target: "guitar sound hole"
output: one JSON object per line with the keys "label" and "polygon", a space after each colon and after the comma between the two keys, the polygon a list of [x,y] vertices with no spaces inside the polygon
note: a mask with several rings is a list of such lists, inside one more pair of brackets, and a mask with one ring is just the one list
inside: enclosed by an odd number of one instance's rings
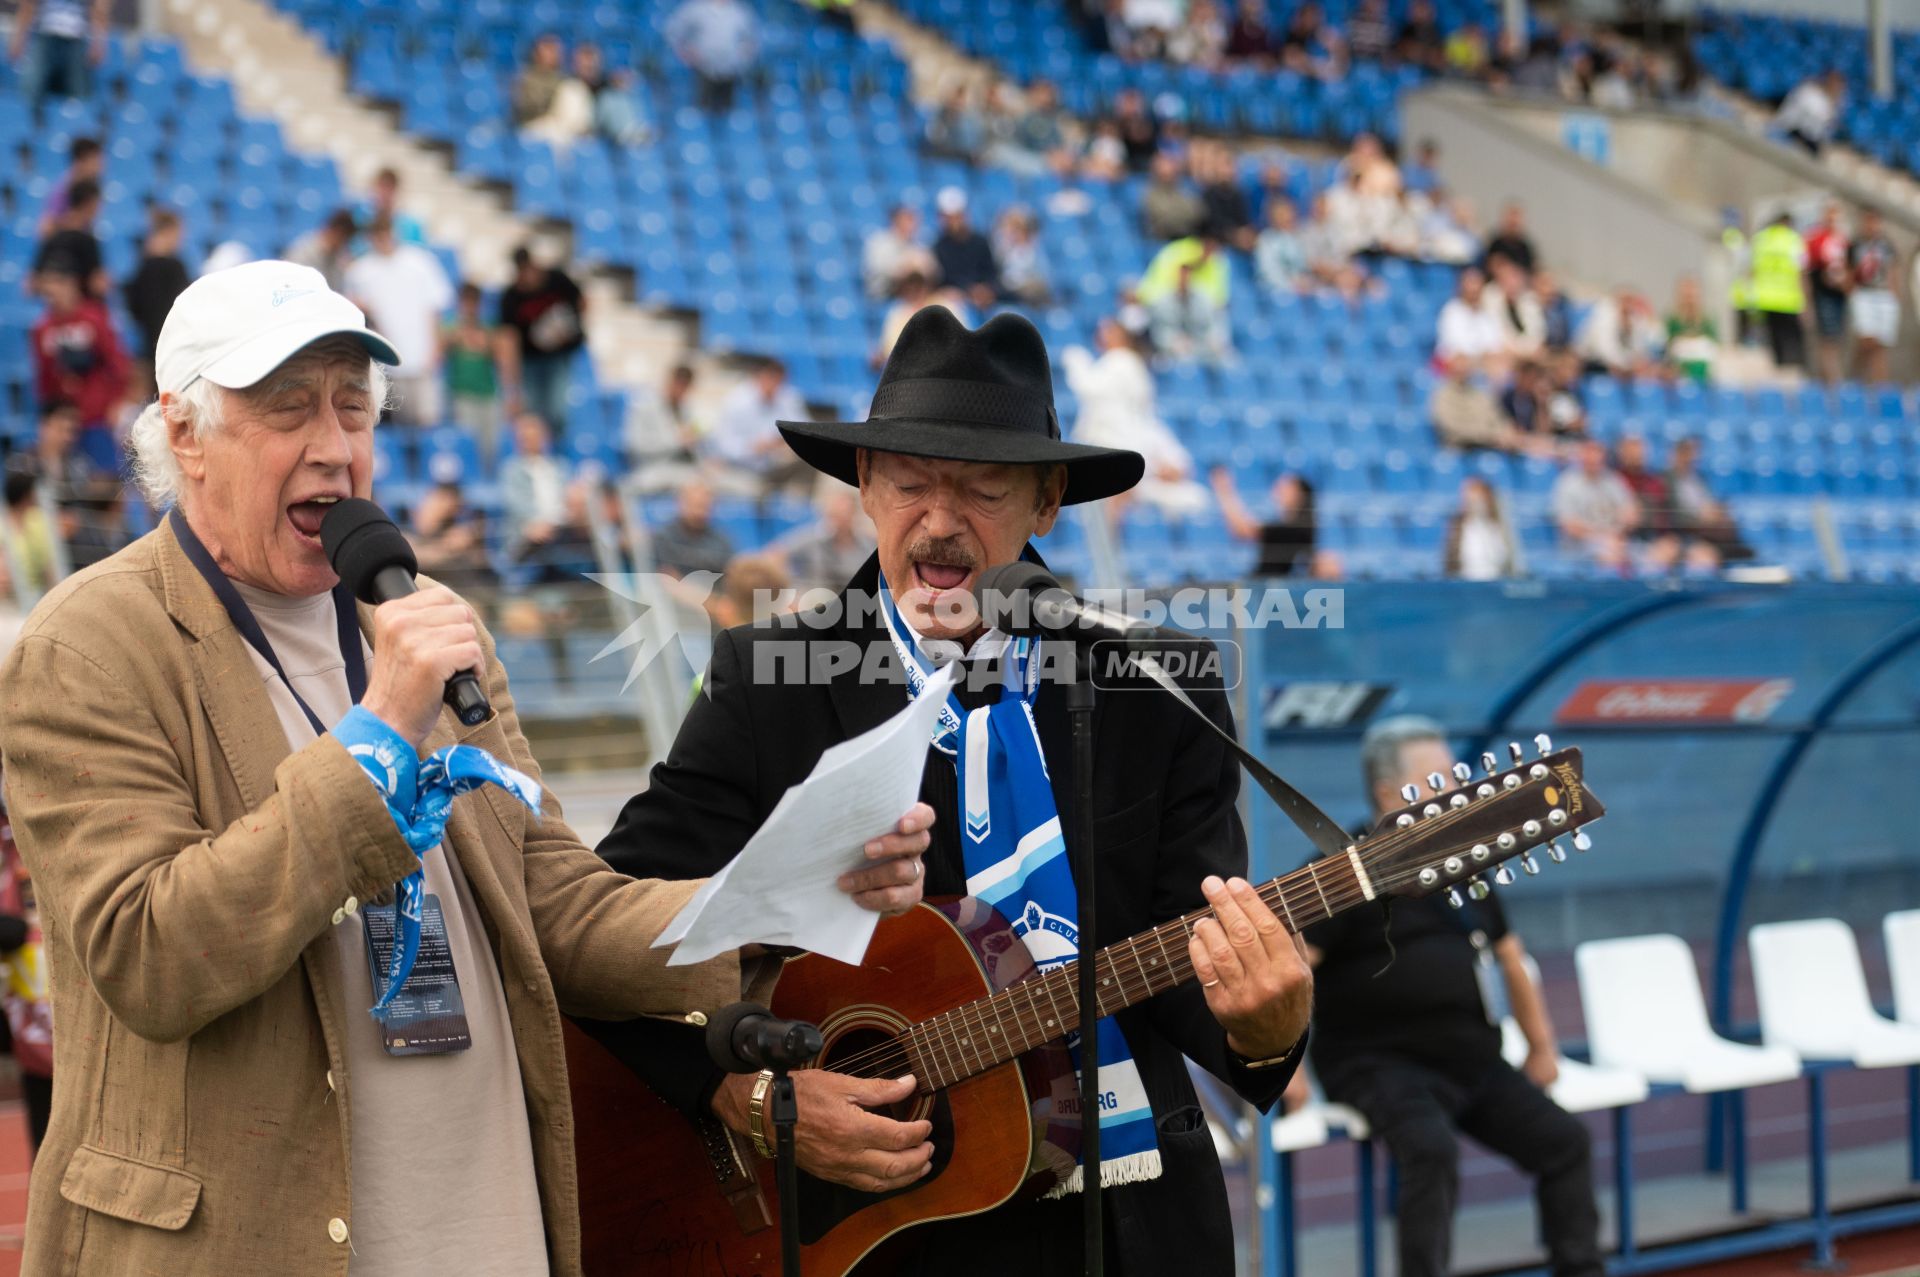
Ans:
{"label": "guitar sound hole", "polygon": [[[897,1077],[910,1070],[910,1065],[895,1033],[879,1026],[859,1025],[849,1027],[832,1037],[821,1057],[819,1066],[831,1071],[838,1071],[840,1062],[860,1057],[862,1062],[852,1065],[852,1072],[862,1077],[873,1074],[871,1052],[891,1061],[890,1072],[881,1076]],[[904,1102],[888,1106],[881,1112],[896,1121],[920,1120],[928,1117],[932,1096],[917,1095]]]}

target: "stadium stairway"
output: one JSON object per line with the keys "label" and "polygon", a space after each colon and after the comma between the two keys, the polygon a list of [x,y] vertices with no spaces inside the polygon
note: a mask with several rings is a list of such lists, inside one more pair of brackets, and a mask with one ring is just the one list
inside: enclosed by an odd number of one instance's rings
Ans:
{"label": "stadium stairway", "polygon": [[[405,210],[422,220],[432,240],[456,247],[463,276],[488,287],[506,283],[513,247],[531,240],[560,258],[571,258],[566,230],[514,215],[500,192],[485,188],[453,170],[450,156],[404,133],[385,110],[357,100],[348,90],[343,67],[298,23],[262,0],[166,0],[162,21],[195,65],[229,77],[246,109],[278,119],[295,148],[331,155],[350,186],[363,193],[378,170],[391,166],[401,174]],[[675,362],[695,363],[703,398],[724,396],[735,378],[697,350],[685,323],[639,308],[622,280],[584,273],[578,277],[590,303],[589,345],[597,368],[604,380],[623,387],[655,387]]]}

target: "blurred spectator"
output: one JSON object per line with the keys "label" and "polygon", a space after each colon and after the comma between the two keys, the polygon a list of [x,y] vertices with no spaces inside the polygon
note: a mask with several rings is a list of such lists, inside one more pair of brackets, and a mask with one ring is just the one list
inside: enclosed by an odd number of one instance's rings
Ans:
{"label": "blurred spectator", "polygon": [[922,240],[919,213],[910,206],[901,203],[891,210],[887,225],[870,233],[864,243],[862,257],[863,279],[868,297],[878,300],[894,296],[905,276],[916,273],[932,278],[937,275],[938,265],[931,251]]}
{"label": "blurred spectator", "polygon": [[454,479],[434,483],[415,504],[407,536],[414,549],[420,570],[458,592],[493,583],[494,574],[485,552],[483,517],[468,505],[462,484]]}
{"label": "blurred spectator", "polygon": [[1817,344],[1817,368],[1820,379],[1830,384],[1838,380],[1846,334],[1848,295],[1851,285],[1847,236],[1838,202],[1829,200],[1824,207],[1821,220],[1805,238],[1806,266],[1813,306]]}
{"label": "blurred spectator", "polygon": [[883,316],[882,329],[869,361],[876,371],[883,367],[907,321],[921,309],[929,305],[944,305],[969,325],[972,321],[971,310],[965,297],[950,289],[934,289],[928,276],[916,272],[910,274],[902,281],[898,296]]}
{"label": "blurred spectator", "polygon": [[1533,294],[1541,313],[1543,328],[1543,344],[1546,350],[1556,352],[1570,348],[1574,340],[1573,313],[1571,303],[1558,287],[1556,278],[1546,269],[1535,270],[1532,279]]}
{"label": "blurred spectator", "polygon": [[[108,440],[130,389],[128,360],[105,306],[84,294],[79,276],[60,269],[49,269],[41,275],[41,292],[46,307],[31,329],[30,339],[34,360],[36,397],[41,404],[66,403],[73,405],[85,430],[103,432]],[[101,460],[103,449],[89,445],[89,454]],[[103,451],[111,456],[110,444]]]}
{"label": "blurred spectator", "polygon": [[1286,25],[1279,43],[1280,58],[1283,66],[1297,74],[1336,80],[1344,75],[1346,50],[1338,31],[1326,22],[1323,10],[1314,0],[1305,0],[1295,8]]}
{"label": "blurred spectator", "polygon": [[1845,98],[1845,76],[1835,67],[1818,76],[1810,76],[1789,92],[1771,123],[1810,154],[1818,156],[1833,136]]}
{"label": "blurred spectator", "polygon": [[1471,207],[1464,201],[1449,198],[1444,191],[1436,190],[1431,197],[1422,198],[1415,220],[1418,256],[1426,260],[1458,264],[1477,260],[1480,255],[1480,244],[1475,231]]}
{"label": "blurred spectator", "polygon": [[1875,209],[1862,209],[1859,233],[1848,249],[1848,264],[1851,280],[1849,318],[1855,340],[1853,376],[1873,382],[1884,382],[1887,378],[1887,352],[1897,341],[1900,315],[1898,251],[1885,233],[1882,217]]}
{"label": "blurred spectator", "polygon": [[182,237],[180,216],[170,209],[155,207],[148,212],[148,229],[136,269],[123,285],[122,297],[134,329],[135,345],[132,357],[140,375],[135,397],[148,397],[153,384],[153,363],[159,332],[174,301],[191,280],[179,255]]}
{"label": "blurred spectator", "polygon": [[712,430],[701,439],[703,468],[728,492],[756,496],[772,486],[813,473],[798,462],[777,429],[777,420],[809,420],[804,398],[787,380],[787,369],[778,359],[764,359],[750,377],[744,378],[725,396]]}
{"label": "blurred spectator", "polygon": [[1488,240],[1485,249],[1485,265],[1490,271],[1493,257],[1504,257],[1530,276],[1536,266],[1536,251],[1526,228],[1525,210],[1518,201],[1511,201],[1503,206],[1496,233]]}
{"label": "blurred spectator", "polygon": [[1457,359],[1441,366],[1441,375],[1429,397],[1428,410],[1438,441],[1444,446],[1463,450],[1486,449],[1517,453],[1527,446],[1529,439],[1504,416],[1499,403],[1482,380],[1472,374],[1470,360]]}
{"label": "blurred spectator", "polygon": [[1634,529],[1635,536],[1643,539],[1671,533],[1674,525],[1675,512],[1669,487],[1664,477],[1648,466],[1646,439],[1637,434],[1628,434],[1621,437],[1616,446],[1615,469],[1639,503],[1639,518]]}
{"label": "blurred spectator", "polygon": [[124,490],[118,479],[103,479],[90,484],[59,510],[59,534],[65,545],[69,570],[76,572],[113,556],[133,541],[124,516]]}
{"label": "blurred spectator", "polygon": [[1199,185],[1204,217],[1227,243],[1242,252],[1251,252],[1256,238],[1251,206],[1232,151],[1222,143],[1209,143],[1204,146],[1196,145],[1191,154],[1190,164],[1196,181]]}
{"label": "blurred spectator", "polygon": [[1312,485],[1301,475],[1290,472],[1278,476],[1269,493],[1274,514],[1263,520],[1250,512],[1237,491],[1230,471],[1220,466],[1211,472],[1211,483],[1229,531],[1236,539],[1256,543],[1259,552],[1253,574],[1257,578],[1280,577],[1306,573],[1313,565],[1317,528]]}
{"label": "blurred spectator", "polygon": [[367,314],[369,323],[390,340],[401,363],[388,374],[394,391],[391,417],[397,424],[432,427],[444,421],[445,408],[439,332],[441,317],[456,301],[454,288],[438,258],[428,248],[400,242],[390,221],[382,215],[368,228],[369,252],[355,261],[346,271],[345,292]]}
{"label": "blurred spectator", "polygon": [[[697,462],[701,431],[693,410],[692,395],[696,373],[691,365],[683,363],[672,367],[663,386],[632,391],[624,430],[626,451],[630,461],[644,471],[657,464],[672,464],[683,474]],[[663,485],[647,485],[655,490]]]}
{"label": "blurred spectator", "polygon": [[711,112],[730,111],[737,83],[753,68],[759,53],[758,17],[740,0],[683,0],[666,21],[664,33],[670,48],[700,77],[702,106]]}
{"label": "blurred spectator", "polygon": [[39,480],[42,489],[57,506],[67,506],[81,499],[102,482],[115,482],[80,446],[82,423],[78,410],[70,403],[56,401],[42,406],[38,430],[30,453],[16,453],[8,462],[10,467],[32,471]]}
{"label": "blurred spectator", "polygon": [[1403,181],[1399,168],[1388,154],[1377,136],[1367,131],[1356,134],[1336,170],[1335,181],[1350,184],[1359,195],[1370,198],[1395,199],[1402,193]]}
{"label": "blurred spectator", "polygon": [[957,187],[949,186],[937,193],[936,204],[941,220],[941,231],[933,247],[942,283],[966,295],[974,306],[983,309],[993,304],[1003,293],[1000,271],[990,242],[976,230],[970,219],[966,193]]}
{"label": "blurred spectator", "polygon": [[1227,23],[1216,0],[1189,0],[1185,19],[1167,38],[1165,56],[1171,62],[1203,68],[1213,68],[1220,65],[1224,57],[1229,35]]}
{"label": "blurred spectator", "polygon": [[989,149],[987,158],[991,162],[1029,176],[1037,176],[1050,170],[1059,173],[1071,172],[1072,163],[1067,120],[1060,108],[1057,88],[1048,80],[1037,80],[1027,89],[1024,109],[1011,117],[1005,137]]}
{"label": "blurred spectator", "polygon": [[1209,224],[1193,236],[1164,245],[1149,264],[1135,291],[1138,301],[1150,314],[1154,345],[1162,355],[1177,362],[1196,360],[1217,364],[1229,361],[1233,354],[1228,312],[1230,274],[1219,236]]}
{"label": "blurred spectator", "polygon": [[1698,442],[1684,437],[1674,443],[1667,478],[1676,532],[1688,541],[1684,559],[1689,568],[1712,567],[1724,562],[1742,561],[1753,557],[1753,551],[1742,539],[1731,516],[1722,503],[1716,500],[1697,470]]}
{"label": "blurred spectator", "polygon": [[30,282],[37,290],[41,274],[49,272],[62,273],[79,279],[87,296],[104,300],[109,282],[104,268],[101,244],[93,229],[102,203],[100,183],[91,179],[80,179],[69,187],[67,207],[54,222],[54,230],[39,243],[32,264]]}
{"label": "blurred spectator", "polygon": [[925,142],[928,153],[936,157],[972,162],[980,158],[986,147],[985,121],[973,106],[970,92],[965,85],[956,85],[928,121]]}
{"label": "blurred spectator", "polygon": [[[1079,404],[1079,416],[1070,437],[1074,443],[1137,451],[1146,459],[1145,476],[1130,494],[1175,518],[1202,514],[1212,503],[1206,487],[1195,478],[1191,455],[1158,416],[1153,376],[1133,340],[1116,319],[1106,317],[1096,328],[1097,357],[1078,345],[1066,348],[1061,357],[1067,381]],[[1123,502],[1111,507],[1116,514]]]}
{"label": "blurred spectator", "polygon": [[1313,281],[1302,238],[1296,227],[1295,209],[1291,202],[1283,198],[1270,200],[1267,211],[1268,223],[1257,239],[1254,254],[1256,269],[1263,284],[1274,293],[1287,294],[1308,291]]}
{"label": "blurred spectator", "polygon": [[499,374],[509,417],[530,410],[558,434],[565,431],[568,378],[574,355],[585,344],[584,323],[587,302],[577,284],[563,270],[539,263],[526,246],[514,250],[514,282],[499,296],[496,347]]}
{"label": "blurred spectator", "polygon": [[1553,353],[1548,362],[1551,391],[1548,403],[1548,424],[1555,435],[1564,438],[1584,438],[1587,432],[1586,407],[1582,383],[1583,367],[1580,357],[1572,350]]}
{"label": "blurred spectator", "polygon": [[1448,73],[1460,78],[1477,79],[1487,72],[1490,62],[1490,52],[1485,31],[1479,22],[1464,22],[1444,42],[1444,63]]}
{"label": "blurred spectator", "polygon": [[861,509],[857,490],[828,480],[817,486],[814,502],[816,520],[783,536],[770,547],[787,565],[795,582],[806,588],[839,589],[859,571],[876,547],[873,525]]}
{"label": "blurred spectator", "polygon": [[523,412],[514,419],[515,451],[500,464],[499,473],[503,518],[503,547],[509,559],[522,565],[542,560],[543,552],[568,540],[567,486],[570,478],[566,466],[552,455],[552,431],[536,413]]}
{"label": "blurred spectator", "polygon": [[1607,466],[1605,447],[1591,439],[1581,445],[1576,462],[1566,467],[1553,485],[1549,503],[1555,523],[1568,546],[1603,567],[1624,568],[1628,563],[1626,539],[1638,522],[1639,514],[1636,500],[1624,480]]}
{"label": "blurred spectator", "polygon": [[1479,581],[1500,579],[1514,575],[1516,567],[1516,546],[1511,528],[1489,482],[1480,475],[1469,475],[1462,480],[1459,507],[1448,521],[1443,548],[1443,571],[1448,577]]}
{"label": "blurred spectator", "polygon": [[1683,276],[1677,281],[1674,305],[1665,322],[1667,360],[1679,374],[1703,384],[1710,379],[1719,348],[1719,341],[1716,321],[1704,310],[1698,280],[1691,276]]}
{"label": "blurred spectator", "polygon": [[1664,330],[1647,298],[1624,286],[1594,303],[1577,335],[1575,347],[1589,372],[1602,372],[1629,379],[1653,375],[1659,371],[1664,351]]}
{"label": "blurred spectator", "polygon": [[1094,132],[1080,161],[1080,174],[1087,179],[1101,181],[1116,181],[1126,176],[1129,170],[1127,149],[1123,139],[1119,122],[1109,118],[1095,122]]}
{"label": "blurred spectator", "polygon": [[344,289],[346,271],[353,259],[353,246],[359,232],[353,211],[341,207],[331,213],[322,224],[298,237],[284,250],[283,259],[316,269],[325,277],[330,288],[340,292]]}
{"label": "blurred spectator", "polygon": [[[1517,49],[1510,72],[1511,85],[1516,90],[1544,95],[1561,93],[1562,67],[1558,39],[1550,32],[1538,32],[1529,39],[1524,39]],[[1504,52],[1507,48],[1507,37],[1503,31],[1502,42]]]}
{"label": "blurred spectator", "polygon": [[1278,51],[1278,34],[1271,25],[1266,0],[1239,0],[1234,21],[1228,33],[1225,50],[1226,58],[1239,61],[1272,62]]}
{"label": "blurred spectator", "polygon": [[1038,223],[1032,211],[1017,204],[1003,212],[995,229],[991,246],[999,268],[1003,292],[1008,296],[1032,306],[1044,306],[1052,299],[1051,269],[1039,236]]}
{"label": "blurred spectator", "polygon": [[74,184],[81,181],[91,181],[97,184],[104,180],[105,150],[99,139],[89,136],[76,136],[68,146],[69,161],[67,169],[50,189],[43,204],[35,235],[43,239],[53,233],[70,205],[70,193]]}
{"label": "blurred spectator", "polygon": [[1469,266],[1459,273],[1456,295],[1443,305],[1437,319],[1435,357],[1447,365],[1469,372],[1482,372],[1497,377],[1503,376],[1507,366],[1507,338],[1503,323],[1485,304],[1486,286],[1485,277],[1479,269]]}
{"label": "blurred spectator", "polygon": [[1171,155],[1162,154],[1154,157],[1150,166],[1150,176],[1142,195],[1143,226],[1149,238],[1163,242],[1187,237],[1195,232],[1205,217],[1205,204],[1183,182],[1178,161]]}
{"label": "blurred spectator", "polygon": [[779,606],[781,600],[791,588],[791,578],[776,554],[740,554],[731,558],[726,564],[717,588],[706,597],[705,606],[715,626],[725,629],[763,619]]}
{"label": "blurred spectator", "polygon": [[15,592],[25,590],[30,597],[42,594],[55,583],[55,559],[54,530],[37,498],[38,477],[31,470],[9,467],[5,473],[4,488],[7,564]]}
{"label": "blurred spectator", "polygon": [[383,167],[375,175],[370,196],[355,219],[362,232],[383,216],[391,225],[395,236],[401,243],[426,245],[425,228],[419,219],[401,209],[399,204],[401,181],[398,171],[391,167]]}
{"label": "blurred spectator", "polygon": [[1402,168],[1403,188],[1411,194],[1431,195],[1442,185],[1438,169],[1439,146],[1432,138],[1423,138],[1416,146],[1412,157]]}
{"label": "blurred spectator", "polygon": [[561,85],[568,78],[564,68],[564,51],[561,39],[554,33],[544,33],[537,38],[529,51],[527,62],[516,78],[513,86],[511,104],[515,126],[526,126],[546,116],[552,109]]}
{"label": "blurred spectator", "polygon": [[1394,39],[1391,21],[1384,0],[1363,0],[1347,23],[1347,45],[1349,57],[1357,61],[1380,62],[1386,60],[1391,53]]}
{"label": "blurred spectator", "polygon": [[1443,71],[1446,65],[1445,40],[1432,0],[1413,0],[1408,10],[1408,17],[1399,30],[1395,44],[1396,54],[1401,61],[1435,72]]}
{"label": "blurred spectator", "polygon": [[1120,56],[1143,60],[1164,56],[1170,39],[1185,20],[1186,0],[1117,0],[1126,47],[1114,49]]}
{"label": "blurred spectator", "polygon": [[104,56],[112,5],[109,0],[20,0],[13,14],[8,60],[18,68],[21,98],[34,110],[49,97],[88,98],[92,95],[93,70]]}
{"label": "blurred spectator", "polygon": [[1334,289],[1349,301],[1356,298],[1366,283],[1367,276],[1355,259],[1352,248],[1334,228],[1328,215],[1330,203],[1327,193],[1323,192],[1314,202],[1314,217],[1299,235],[1301,249],[1312,279],[1321,285]]}
{"label": "blurred spectator", "polygon": [[478,286],[470,282],[459,285],[455,315],[441,328],[438,337],[438,356],[445,369],[451,403],[450,418],[475,440],[482,458],[491,463],[497,455],[502,418],[495,361],[495,340],[481,313],[482,295]]}
{"label": "blurred spectator", "polygon": [[1149,109],[1144,95],[1139,89],[1130,87],[1121,90],[1115,101],[1115,116],[1121,141],[1126,150],[1127,166],[1132,172],[1142,173],[1147,171],[1159,149],[1159,123]]}
{"label": "blurred spectator", "polygon": [[1510,259],[1498,254],[1489,254],[1492,285],[1484,291],[1485,307],[1501,326],[1507,353],[1518,356],[1532,355],[1544,348],[1546,337],[1546,319],[1529,286],[1526,273]]}
{"label": "blurred spectator", "polygon": [[616,145],[635,146],[647,143],[652,133],[630,69],[606,69],[602,52],[593,42],[583,42],[574,48],[573,77],[590,94],[594,130]]}
{"label": "blurred spectator", "polygon": [[1806,367],[1805,337],[1802,318],[1805,307],[1805,274],[1809,260],[1805,242],[1793,226],[1791,214],[1782,210],[1770,225],[1755,234],[1752,240],[1753,305],[1762,317],[1776,367]]}
{"label": "blurred spectator", "polygon": [[655,564],[659,571],[678,577],[701,571],[723,574],[735,552],[730,539],[711,523],[715,492],[708,484],[695,479],[679,489],[675,518],[653,530],[651,536]]}
{"label": "blurred spectator", "polygon": [[1500,394],[1499,405],[1508,422],[1518,431],[1527,436],[1543,437],[1551,434],[1550,407],[1553,389],[1547,370],[1535,359],[1521,358],[1515,365],[1511,382]]}

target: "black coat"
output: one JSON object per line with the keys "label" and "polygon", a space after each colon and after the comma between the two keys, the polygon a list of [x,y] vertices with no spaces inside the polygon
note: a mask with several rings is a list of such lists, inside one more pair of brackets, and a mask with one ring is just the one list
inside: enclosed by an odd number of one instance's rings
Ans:
{"label": "black coat", "polygon": [[[755,652],[764,644],[805,639],[816,652],[857,644],[892,671],[900,667],[876,617],[845,617],[841,622],[816,629],[789,615],[718,635],[705,686],[648,789],[629,801],[599,853],[625,874],[673,878],[711,875],[742,847],[789,787],[806,776],[824,749],[883,722],[906,705],[905,682],[844,675],[827,682],[755,680]],[[1166,695],[1143,683],[1099,691],[1094,717],[1098,943],[1104,946],[1204,906],[1202,877],[1246,873],[1246,838],[1235,807],[1239,766],[1220,743]],[[1292,1062],[1252,1072],[1234,1058],[1197,985],[1189,983],[1118,1015],[1159,1125],[1162,1177],[1108,1191],[1109,1273],[1225,1276],[1233,1271],[1231,1226],[1221,1170],[1183,1057],[1184,1053],[1263,1110],[1277,1101],[1294,1068]],[[920,1271],[938,1271],[937,1256],[1000,1254],[1013,1261],[1007,1244],[1036,1246],[1073,1262],[1080,1227],[1077,1197],[1060,1202],[1010,1207],[921,1231],[941,1234]],[[588,1026],[662,1095],[689,1112],[703,1106],[717,1080],[694,1034],[650,1020],[621,1026]],[[927,896],[964,894],[953,764],[931,749],[921,794],[938,814],[927,864]],[[1063,694],[1043,685],[1034,711],[1059,808],[1070,811],[1070,732]],[[1188,688],[1214,721],[1232,726],[1226,697],[1217,679]],[[849,586],[871,599],[877,580],[877,561],[871,559]]]}

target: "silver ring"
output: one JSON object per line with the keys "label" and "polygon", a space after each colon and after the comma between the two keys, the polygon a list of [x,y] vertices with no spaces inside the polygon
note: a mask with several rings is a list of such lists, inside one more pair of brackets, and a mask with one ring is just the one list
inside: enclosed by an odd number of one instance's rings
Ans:
{"label": "silver ring", "polygon": [[1216,979],[1208,982],[1203,982],[1202,988],[1211,988],[1221,984],[1220,980]]}
{"label": "silver ring", "polygon": [[924,867],[922,861],[917,858],[913,862],[914,869],[913,880],[918,881],[921,876]]}

